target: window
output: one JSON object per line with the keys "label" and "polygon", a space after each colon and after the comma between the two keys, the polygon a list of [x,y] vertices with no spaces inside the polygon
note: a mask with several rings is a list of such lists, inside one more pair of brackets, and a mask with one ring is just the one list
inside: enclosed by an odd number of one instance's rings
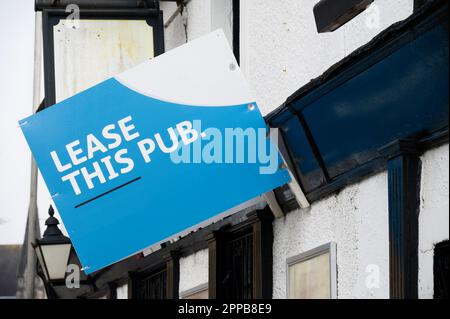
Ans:
{"label": "window", "polygon": [[145,274],[140,274],[133,279],[133,299],[167,299],[167,273],[165,268],[153,272]]}
{"label": "window", "polygon": [[242,233],[234,234],[225,243],[225,259],[224,257],[225,267],[222,278],[225,291],[225,297],[229,299],[253,299],[253,234],[250,230]]}
{"label": "window", "polygon": [[268,207],[264,209],[255,211],[247,215],[247,220],[235,225],[229,225],[219,231],[215,231],[208,236],[209,254],[209,297],[217,299],[268,299],[272,297],[272,251],[273,237],[272,228],[273,214]]}
{"label": "window", "polygon": [[331,243],[316,248],[287,260],[287,297],[290,299],[325,299],[336,298],[336,243]]}
{"label": "window", "polygon": [[128,283],[131,284],[130,290],[132,299],[178,299],[179,281],[179,253],[176,251],[169,251],[161,256],[163,263],[159,263],[148,268],[144,271],[130,274],[131,279]]}
{"label": "window", "polygon": [[434,252],[434,299],[448,299],[449,285],[449,258],[450,260],[449,251],[449,241],[445,241],[436,245]]}

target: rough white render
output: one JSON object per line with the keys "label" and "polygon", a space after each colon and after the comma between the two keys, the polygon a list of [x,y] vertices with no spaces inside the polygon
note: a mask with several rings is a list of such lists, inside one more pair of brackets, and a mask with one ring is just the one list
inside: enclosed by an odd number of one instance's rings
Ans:
{"label": "rough white render", "polygon": [[187,13],[188,17],[187,30],[188,42],[196,38],[211,32],[211,0],[192,0],[187,7]]}
{"label": "rough white render", "polygon": [[198,286],[203,284],[208,283],[208,249],[204,249],[197,252],[196,253],[180,259],[180,271],[179,292],[181,293]]}
{"label": "rough white render", "polygon": [[[164,30],[165,50],[168,51],[181,45],[186,43],[186,39],[184,27],[185,19],[178,13],[175,18]],[[163,16],[164,24],[166,24],[171,16],[174,14],[177,9],[176,3],[172,2],[164,2],[164,1],[160,3],[160,8],[163,12]]]}
{"label": "rough white render", "polygon": [[[190,41],[214,31],[219,28],[223,30],[231,46],[232,43],[232,0],[191,0],[184,9],[182,14],[177,14],[175,19],[165,28],[165,49],[168,51]],[[175,3],[169,2],[161,2],[160,7],[163,12],[164,20],[165,24],[175,11],[177,7]]]}
{"label": "rough white render", "polygon": [[408,17],[413,11],[413,0],[375,0],[371,7],[335,32],[318,34],[313,13],[313,7],[319,0],[289,0],[277,1],[255,0],[241,1],[241,67],[257,97],[259,106],[264,115],[280,105],[295,91],[355,50],[369,41],[376,35],[392,24]]}
{"label": "rough white render", "polygon": [[[367,179],[360,183],[348,187],[339,193],[314,203],[310,208],[289,213],[286,217],[274,221],[273,270],[273,298],[286,298],[286,260],[291,257],[330,242],[337,242],[338,298],[389,298],[389,249],[388,214],[387,173],[383,172]],[[366,280],[375,279],[369,282],[369,289],[366,285]],[[375,286],[378,278],[378,287]]]}
{"label": "rough white render", "polygon": [[433,272],[433,267],[434,245],[445,240],[449,239],[449,144],[432,150],[425,153],[422,157],[421,202],[419,221],[419,298],[433,298],[434,283]]}

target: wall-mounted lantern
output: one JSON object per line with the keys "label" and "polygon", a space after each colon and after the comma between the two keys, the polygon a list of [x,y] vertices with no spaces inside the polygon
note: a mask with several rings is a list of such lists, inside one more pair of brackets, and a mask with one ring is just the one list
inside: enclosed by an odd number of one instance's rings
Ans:
{"label": "wall-mounted lantern", "polygon": [[63,298],[72,298],[83,293],[92,292],[94,288],[91,278],[84,273],[81,264],[69,238],[64,236],[58,226],[59,224],[58,218],[54,217],[54,210],[51,205],[48,212],[49,216],[45,223],[47,227],[43,235],[42,239],[38,239],[33,243],[33,247],[37,256],[38,262],[38,273],[44,282],[44,284],[48,298],[52,299]]}
{"label": "wall-mounted lantern", "polygon": [[70,239],[62,234],[62,233],[58,226],[59,223],[58,219],[54,217],[54,211],[52,206],[50,206],[49,213],[49,217],[45,223],[47,227],[43,235],[43,238],[36,241],[34,248],[38,258],[39,263],[46,281],[51,282],[64,280],[72,246]]}

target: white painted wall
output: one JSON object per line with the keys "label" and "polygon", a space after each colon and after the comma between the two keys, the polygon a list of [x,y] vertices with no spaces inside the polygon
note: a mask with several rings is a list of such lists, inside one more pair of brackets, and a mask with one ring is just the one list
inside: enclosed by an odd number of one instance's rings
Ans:
{"label": "white painted wall", "polygon": [[375,0],[370,8],[336,31],[331,33],[318,34],[313,13],[313,7],[319,0],[289,0],[277,1],[255,0],[241,1],[241,68],[259,100],[257,100],[263,116],[283,103],[291,94],[314,78],[320,75],[327,69],[364,44],[393,23],[408,17],[413,11],[413,0]]}
{"label": "white painted wall", "polygon": [[196,253],[186,257],[180,258],[180,271],[179,292],[180,294],[190,289],[195,288],[203,284],[208,283],[208,249],[204,249],[197,252]]}
{"label": "white painted wall", "polygon": [[[184,27],[185,19],[178,13],[175,18],[171,23],[167,25],[164,30],[165,44],[165,50],[168,51],[181,45],[186,43],[186,39]],[[172,2],[166,2],[162,1],[164,2],[160,2],[160,8],[163,12],[163,16],[164,24],[168,23],[168,21],[177,9],[176,3]]]}
{"label": "white painted wall", "polygon": [[[230,45],[232,45],[232,0],[192,0],[184,9],[182,15],[178,14],[174,20],[165,29],[165,40],[166,52],[186,42],[207,34],[218,29],[222,29],[228,40]],[[176,10],[176,4],[172,3],[161,2],[160,8],[163,12],[165,24],[169,19]]]}
{"label": "white painted wall", "polygon": [[445,240],[449,240],[449,144],[436,148],[425,153],[422,157],[421,202],[419,222],[419,298],[433,298],[434,283],[433,270],[434,245]]}
{"label": "white painted wall", "polygon": [[[314,203],[310,208],[289,213],[286,217],[274,221],[273,270],[273,298],[286,298],[286,260],[291,257],[330,242],[337,242],[337,257],[338,279],[337,290],[338,298],[389,298],[389,251],[387,175],[385,172],[369,178],[360,183],[348,187],[339,193]],[[379,287],[367,288],[366,280],[376,277],[378,273],[372,269],[379,269]]]}
{"label": "white painted wall", "polygon": [[116,289],[116,298],[119,299],[128,299],[128,284],[123,284],[125,285],[118,286]]}

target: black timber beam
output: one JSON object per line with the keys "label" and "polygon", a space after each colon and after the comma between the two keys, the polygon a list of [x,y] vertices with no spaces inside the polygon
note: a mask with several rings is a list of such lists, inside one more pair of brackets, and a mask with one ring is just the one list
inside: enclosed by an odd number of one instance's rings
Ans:
{"label": "black timber beam", "polygon": [[390,299],[418,299],[418,221],[420,206],[420,186],[421,164],[419,156],[419,152],[416,141],[412,140],[397,140],[382,148],[380,152],[389,154],[389,158],[387,163],[388,171],[389,249],[390,279]]}

